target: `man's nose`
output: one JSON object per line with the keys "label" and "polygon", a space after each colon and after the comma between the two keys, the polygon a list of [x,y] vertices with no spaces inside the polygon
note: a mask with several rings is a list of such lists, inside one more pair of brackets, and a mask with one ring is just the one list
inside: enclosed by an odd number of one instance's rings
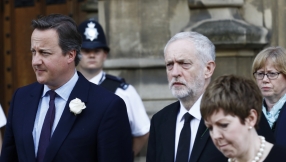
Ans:
{"label": "man's nose", "polygon": [[32,58],[32,65],[34,66],[42,64],[42,60],[40,56],[39,57],[39,53],[38,55],[37,53],[33,55]]}
{"label": "man's nose", "polygon": [[172,73],[171,73],[173,77],[176,77],[181,75],[181,68],[178,64],[174,64],[173,66]]}

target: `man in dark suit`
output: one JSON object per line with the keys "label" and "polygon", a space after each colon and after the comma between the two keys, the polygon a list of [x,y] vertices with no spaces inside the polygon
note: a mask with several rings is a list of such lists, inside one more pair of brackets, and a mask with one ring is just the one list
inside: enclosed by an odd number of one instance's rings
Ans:
{"label": "man in dark suit", "polygon": [[101,162],[128,162],[132,161],[132,137],[125,105],[123,100],[112,93],[86,80],[80,73],[76,72],[75,67],[79,61],[79,56],[81,41],[81,37],[77,30],[76,24],[70,17],[58,14],[52,14],[32,21],[32,25],[34,29],[31,39],[32,64],[38,82],[21,88],[17,89],[13,97],[8,115],[8,119],[0,162],[18,161],[23,162],[80,162],[98,161]]}
{"label": "man in dark suit", "polygon": [[200,105],[201,97],[210,81],[215,68],[215,48],[212,42],[207,37],[195,32],[183,32],[177,34],[169,40],[164,50],[164,54],[166,66],[166,70],[170,88],[173,94],[179,101],[165,107],[153,116],[151,122],[150,135],[148,143],[147,158],[147,162],[207,162],[218,161],[222,162],[227,160],[215,147],[209,135],[209,132],[205,125],[203,120],[201,120]]}

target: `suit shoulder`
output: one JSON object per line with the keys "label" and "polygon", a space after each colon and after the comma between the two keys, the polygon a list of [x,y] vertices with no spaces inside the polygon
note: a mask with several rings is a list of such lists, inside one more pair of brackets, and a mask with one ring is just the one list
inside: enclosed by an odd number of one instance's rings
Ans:
{"label": "suit shoulder", "polygon": [[41,85],[40,83],[36,82],[33,83],[20,87],[20,89],[30,88]]}
{"label": "suit shoulder", "polygon": [[111,74],[107,74],[105,75],[106,79],[110,79],[117,82],[125,82],[125,79],[117,76],[109,75]]}
{"label": "suit shoulder", "polygon": [[91,85],[90,86],[89,92],[91,96],[92,96],[96,95],[97,97],[102,96],[108,95],[109,96],[116,96],[115,94],[109,91],[101,86],[98,85],[91,82],[87,83]]}
{"label": "suit shoulder", "polygon": [[124,90],[126,90],[129,86],[128,82],[127,84],[124,78],[119,77],[108,74],[105,75],[105,76],[107,80],[108,80],[115,83],[115,84],[119,84],[119,86],[118,87]]}
{"label": "suit shoulder", "polygon": [[175,102],[168,105],[162,109],[158,111],[158,112],[153,115],[154,118],[158,118],[165,117],[169,114],[171,113],[175,113],[178,112],[178,111],[180,107],[180,102],[178,101]]}
{"label": "suit shoulder", "polygon": [[21,87],[18,88],[17,91],[30,91],[35,88],[39,86],[44,86],[38,83],[39,82],[34,82],[34,83]]}
{"label": "suit shoulder", "polygon": [[106,89],[106,88],[103,87],[90,82],[87,84],[90,84],[89,95],[90,98],[93,103],[93,101],[97,101],[99,100],[94,100],[94,98],[100,99],[100,100],[108,103],[113,100],[118,98],[121,99],[120,97]]}

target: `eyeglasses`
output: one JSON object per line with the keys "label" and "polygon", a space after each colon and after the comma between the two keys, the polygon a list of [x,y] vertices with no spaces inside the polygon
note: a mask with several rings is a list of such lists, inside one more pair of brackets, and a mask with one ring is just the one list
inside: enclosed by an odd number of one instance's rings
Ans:
{"label": "eyeglasses", "polygon": [[261,80],[263,79],[265,75],[266,75],[269,80],[273,80],[278,78],[279,74],[282,74],[279,72],[271,72],[264,74],[266,73],[260,72],[254,72],[253,74],[256,79]]}

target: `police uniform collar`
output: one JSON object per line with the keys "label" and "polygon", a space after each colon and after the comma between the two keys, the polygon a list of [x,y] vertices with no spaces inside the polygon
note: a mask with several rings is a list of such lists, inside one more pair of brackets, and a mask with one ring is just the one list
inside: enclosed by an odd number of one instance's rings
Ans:
{"label": "police uniform collar", "polygon": [[91,82],[98,85],[105,79],[104,75],[105,77],[105,72],[104,72],[101,70],[98,74],[89,80]]}

